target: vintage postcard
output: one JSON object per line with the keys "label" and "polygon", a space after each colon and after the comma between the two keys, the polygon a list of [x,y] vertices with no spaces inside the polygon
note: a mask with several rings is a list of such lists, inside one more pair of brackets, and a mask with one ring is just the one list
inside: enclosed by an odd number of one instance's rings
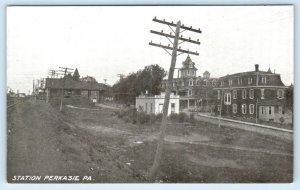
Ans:
{"label": "vintage postcard", "polygon": [[254,6],[8,6],[6,11],[7,75],[7,182],[12,183],[289,183],[293,182],[293,100],[294,78],[294,7],[290,5],[260,5]]}

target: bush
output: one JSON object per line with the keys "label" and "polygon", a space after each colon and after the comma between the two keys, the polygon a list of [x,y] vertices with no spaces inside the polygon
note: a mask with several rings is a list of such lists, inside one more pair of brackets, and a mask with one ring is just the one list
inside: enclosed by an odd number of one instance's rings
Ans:
{"label": "bush", "polygon": [[178,122],[182,123],[188,121],[188,117],[186,113],[182,112],[180,112],[178,116]]}
{"label": "bush", "polygon": [[196,122],[194,113],[191,113],[190,115],[190,119],[189,120],[191,124],[195,124]]}
{"label": "bush", "polygon": [[139,112],[141,113],[138,113],[138,120],[140,124],[144,124],[149,122],[150,120],[150,115],[147,114],[143,112]]}
{"label": "bush", "polygon": [[171,121],[173,121],[178,122],[179,118],[179,115],[176,113],[171,113],[169,117]]}

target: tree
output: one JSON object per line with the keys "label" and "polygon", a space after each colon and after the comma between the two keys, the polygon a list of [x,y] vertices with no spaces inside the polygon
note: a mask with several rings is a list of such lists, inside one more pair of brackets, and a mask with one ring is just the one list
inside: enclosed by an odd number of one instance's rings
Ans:
{"label": "tree", "polygon": [[113,91],[115,95],[115,99],[121,103],[129,104],[133,104],[135,100],[135,97],[139,95],[148,91],[149,94],[154,95],[158,95],[161,91],[161,83],[166,74],[165,70],[161,67],[159,65],[155,64],[156,65],[151,65],[147,66],[142,70],[140,70],[134,73],[131,73],[126,77],[117,82],[113,87]]}

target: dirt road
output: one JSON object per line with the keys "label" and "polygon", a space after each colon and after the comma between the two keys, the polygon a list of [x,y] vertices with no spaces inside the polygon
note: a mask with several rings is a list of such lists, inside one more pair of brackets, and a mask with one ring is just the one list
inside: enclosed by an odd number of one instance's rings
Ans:
{"label": "dirt road", "polygon": [[8,174],[8,180],[10,183],[14,175],[60,175],[68,173],[63,157],[59,150],[60,146],[59,141],[58,128],[61,124],[58,118],[50,118],[58,114],[48,112],[51,110],[48,105],[38,101],[29,100],[15,106],[15,107],[8,110],[8,156],[7,154],[8,166],[7,170]]}

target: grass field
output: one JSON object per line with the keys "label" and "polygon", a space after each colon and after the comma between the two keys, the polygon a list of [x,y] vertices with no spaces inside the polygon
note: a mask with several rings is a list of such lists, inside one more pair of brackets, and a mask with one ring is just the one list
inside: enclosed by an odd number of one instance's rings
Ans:
{"label": "grass field", "polygon": [[[208,183],[221,182],[229,183],[236,182],[292,182],[293,150],[292,142],[273,137],[230,128],[219,128],[212,124],[199,121],[194,125],[182,125],[170,122],[167,129],[166,142],[160,171],[157,182],[188,182],[199,183],[204,182]],[[76,138],[82,138],[86,140],[80,143],[80,146],[86,145],[90,150],[86,150],[95,165],[98,174],[94,176],[97,182],[147,182],[145,176],[153,161],[156,147],[156,140],[159,129],[159,123],[155,123],[146,125],[136,125],[125,122],[117,117],[114,113],[108,109],[85,111],[87,110],[69,109],[65,109],[64,116],[68,121],[73,131],[78,131]],[[74,143],[70,149],[74,153],[77,148]],[[81,161],[80,157],[76,160]]]}

